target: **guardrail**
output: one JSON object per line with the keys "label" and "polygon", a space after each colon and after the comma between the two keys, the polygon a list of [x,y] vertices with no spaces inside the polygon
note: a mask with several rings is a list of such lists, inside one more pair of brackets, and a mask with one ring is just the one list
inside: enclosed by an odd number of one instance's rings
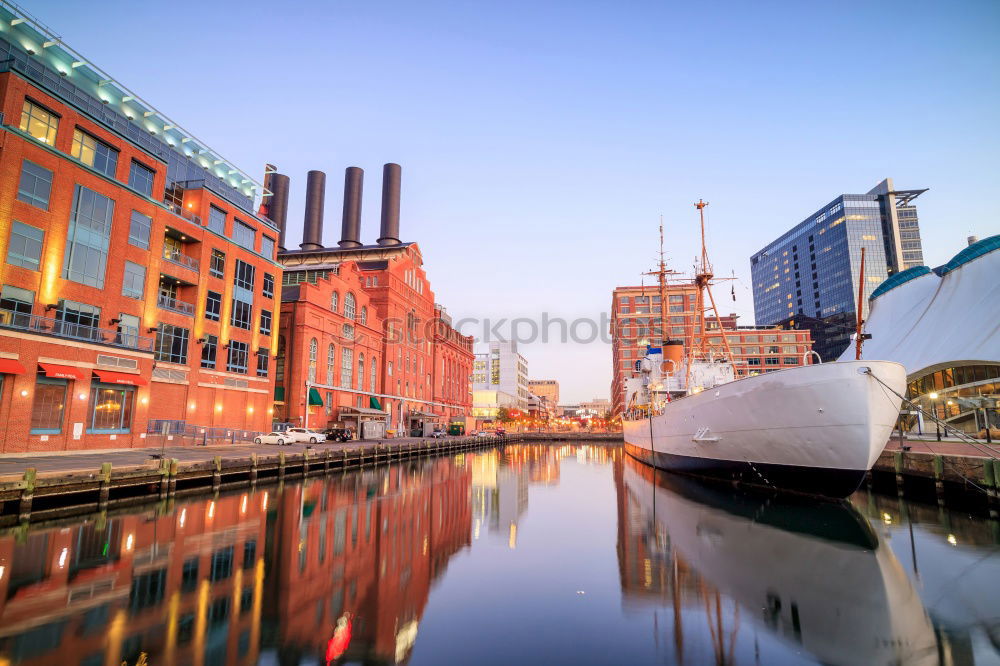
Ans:
{"label": "guardrail", "polygon": [[39,333],[78,340],[149,352],[153,351],[154,342],[152,338],[140,336],[127,330],[123,331],[102,329],[97,327],[31,314],[0,309],[0,327]]}
{"label": "guardrail", "polygon": [[194,304],[182,301],[162,293],[158,295],[157,303],[158,307],[190,316],[193,316],[195,308]]}
{"label": "guardrail", "polygon": [[199,269],[199,265],[196,259],[178,251],[167,249],[165,248],[163,256],[167,260],[190,270],[197,272]]}

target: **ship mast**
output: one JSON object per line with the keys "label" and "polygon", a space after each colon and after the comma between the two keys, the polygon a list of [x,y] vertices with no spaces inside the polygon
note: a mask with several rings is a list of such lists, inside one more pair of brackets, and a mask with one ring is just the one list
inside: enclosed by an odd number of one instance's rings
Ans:
{"label": "ship mast", "polygon": [[[660,327],[660,340],[657,341],[657,346],[661,347],[668,340],[667,331],[667,319],[666,314],[668,309],[667,304],[666,284],[668,275],[676,274],[678,272],[667,269],[665,261],[664,246],[664,234],[663,217],[661,214],[659,229],[659,261],[657,270],[645,273],[645,275],[653,275],[657,277],[659,290],[659,295],[661,300]],[[654,313],[650,302],[650,314]]]}
{"label": "ship mast", "polygon": [[[729,343],[728,339],[722,326],[721,315],[717,307],[711,290],[711,286],[714,275],[708,258],[705,237],[705,231],[704,208],[709,204],[700,199],[693,205],[698,209],[700,218],[701,250],[700,265],[696,267],[696,274],[694,279],[696,288],[695,325],[700,322],[701,336],[701,342],[699,346],[699,353],[704,359],[708,346],[707,313],[710,309],[714,313],[716,321],[719,325],[719,329],[727,359],[735,366],[734,358]],[[707,292],[711,307],[705,305],[704,297]],[[688,380],[690,380],[690,363],[688,363]]]}

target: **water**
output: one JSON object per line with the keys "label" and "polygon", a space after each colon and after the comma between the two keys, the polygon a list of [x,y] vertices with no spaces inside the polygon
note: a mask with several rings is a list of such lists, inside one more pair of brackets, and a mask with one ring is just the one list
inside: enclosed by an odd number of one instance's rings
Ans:
{"label": "water", "polygon": [[995,521],[862,492],[845,505],[819,505],[758,498],[656,472],[625,457],[620,447],[535,445],[414,462],[209,498],[183,500],[70,523],[0,533],[0,664],[137,664],[324,664],[328,650],[335,663],[486,664],[1000,664],[1000,531]]}

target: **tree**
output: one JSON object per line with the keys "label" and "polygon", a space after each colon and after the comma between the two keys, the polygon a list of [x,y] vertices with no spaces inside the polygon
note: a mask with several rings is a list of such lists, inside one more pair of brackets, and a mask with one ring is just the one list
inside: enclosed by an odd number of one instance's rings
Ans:
{"label": "tree", "polygon": [[496,420],[501,423],[508,423],[513,420],[507,407],[500,407],[497,412]]}

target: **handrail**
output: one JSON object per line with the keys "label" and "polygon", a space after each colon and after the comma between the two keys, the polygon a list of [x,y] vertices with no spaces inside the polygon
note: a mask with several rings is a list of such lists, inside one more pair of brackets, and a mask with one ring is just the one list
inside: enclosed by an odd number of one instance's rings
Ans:
{"label": "handrail", "polygon": [[137,335],[133,329],[115,330],[102,329],[97,327],[26,313],[2,309],[0,313],[0,327],[9,328],[86,341],[114,346],[151,352],[154,346],[154,339]]}

